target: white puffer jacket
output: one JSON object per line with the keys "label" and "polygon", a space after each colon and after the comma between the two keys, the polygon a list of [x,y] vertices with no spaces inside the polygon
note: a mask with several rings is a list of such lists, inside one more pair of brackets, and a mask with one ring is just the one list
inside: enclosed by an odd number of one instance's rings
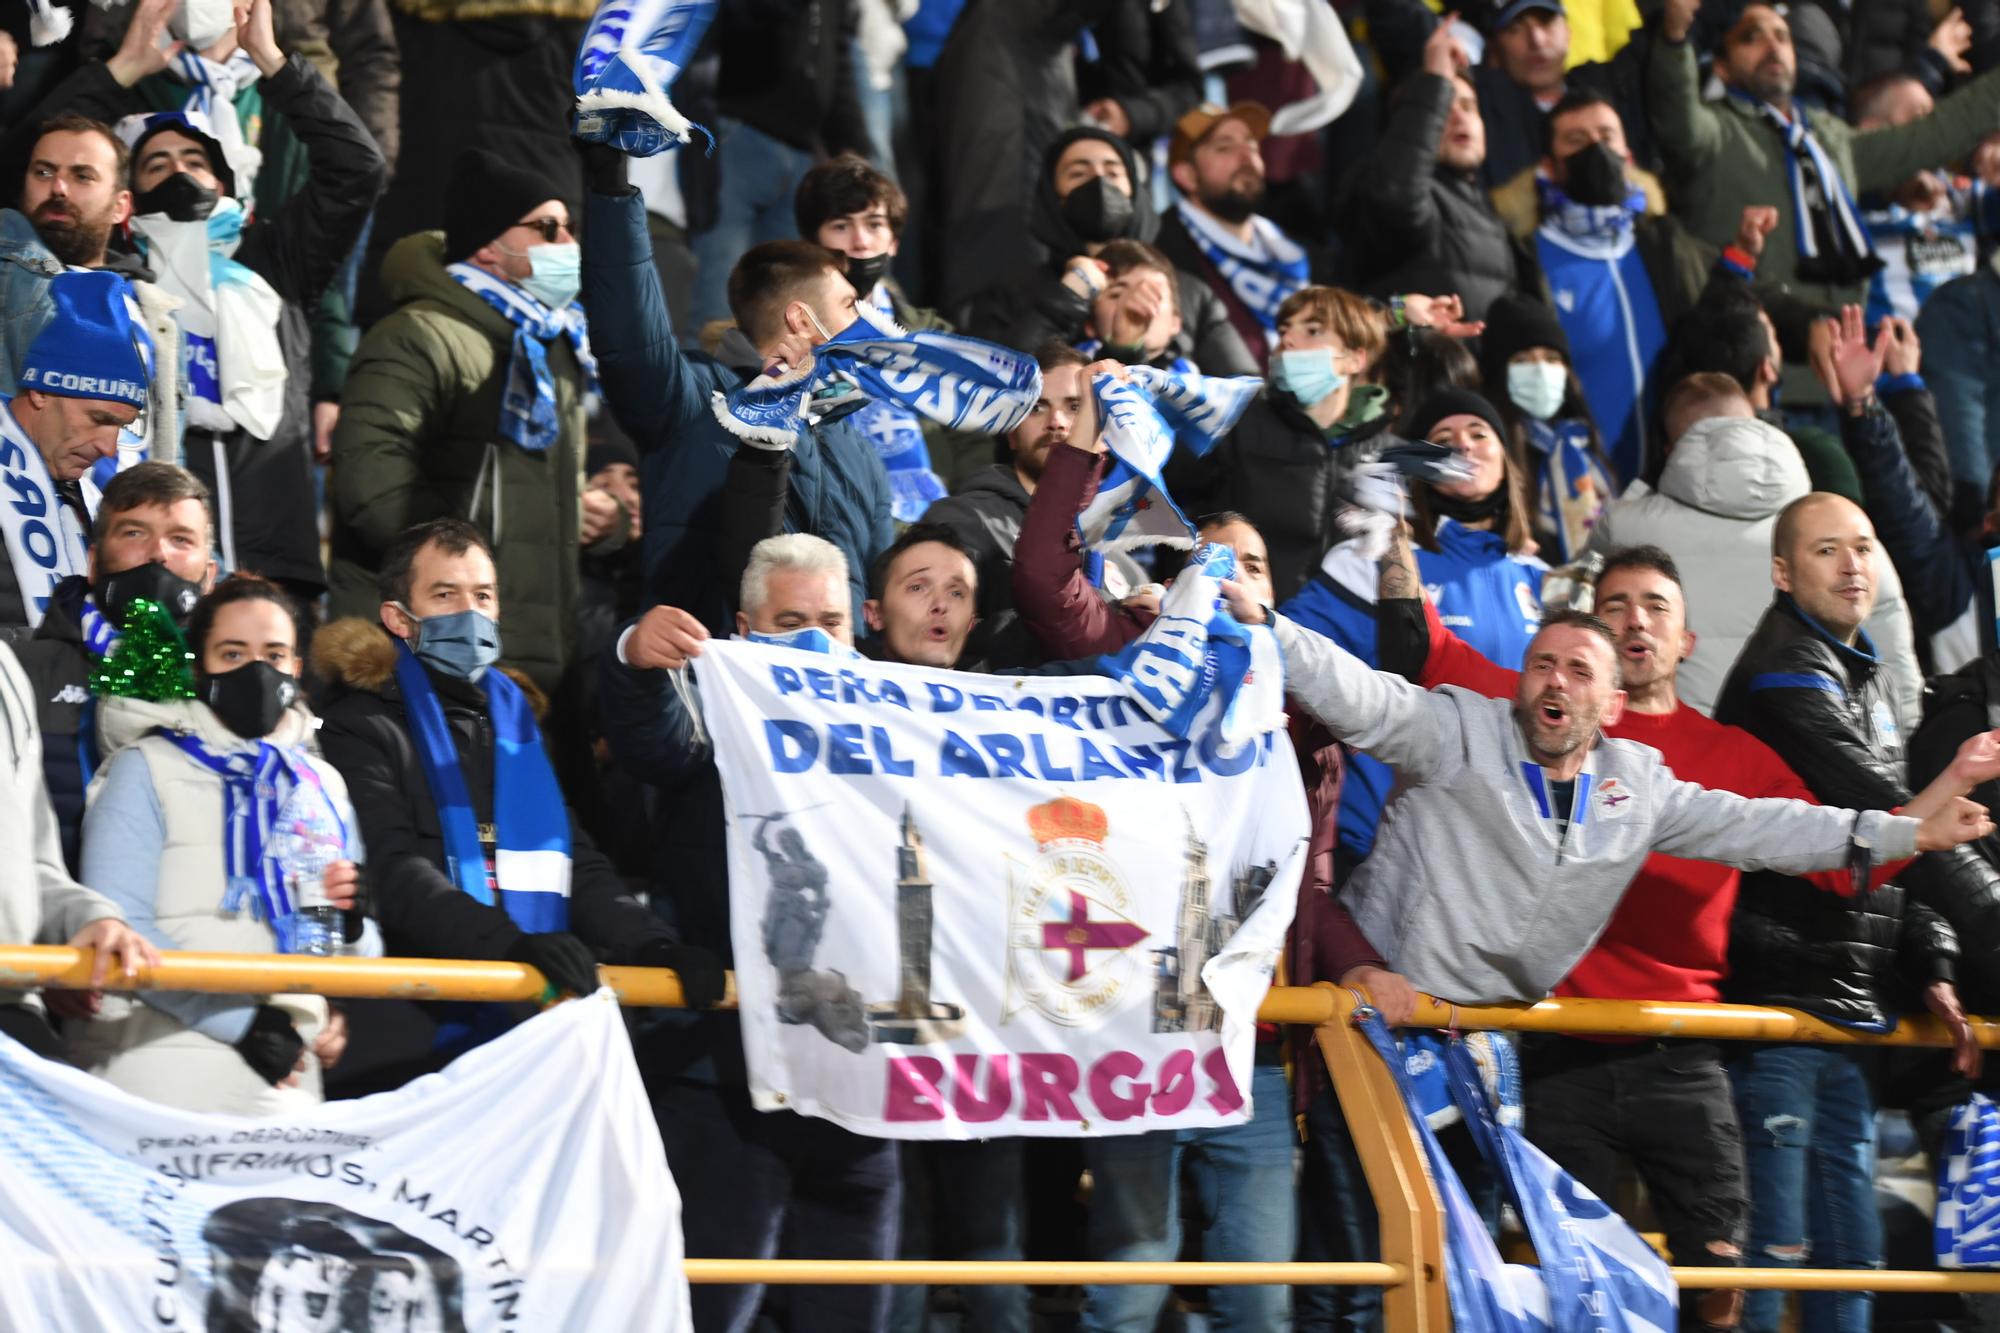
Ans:
{"label": "white puffer jacket", "polygon": [[[157,728],[191,734],[219,752],[244,745],[206,705],[190,701],[154,703],[112,697],[99,710],[99,733],[109,757],[90,786],[84,826],[84,858],[90,862],[94,814],[100,836],[115,836],[119,825],[98,814],[99,798],[116,766],[143,763],[164,825],[164,846],[153,885],[120,885],[112,891],[117,898],[151,898],[153,936],[162,947],[192,951],[270,954],[278,948],[272,929],[247,909],[226,913],[222,907],[227,878],[224,845],[226,798],[222,778],[191,758]],[[265,1116],[316,1104],[322,1099],[319,1068],[310,1048],[327,1021],[327,1001],[321,996],[285,994],[242,998],[287,1011],[307,1046],[306,1067],[296,1088],[276,1088],[265,1082],[232,1046],[198,1031],[140,996],[106,996],[99,1018],[73,1032],[70,1051],[79,1064],[137,1096],[195,1111]],[[294,704],[268,740],[282,747],[302,746],[311,736],[316,721],[303,704]],[[330,764],[308,755],[327,795],[352,836],[356,825],[344,782]]]}
{"label": "white puffer jacket", "polygon": [[[1716,417],[1692,424],[1670,451],[1656,491],[1638,482],[1604,510],[1592,532],[1590,548],[1604,553],[1628,546],[1653,545],[1669,551],[1680,571],[1686,596],[1688,627],[1697,637],[1695,652],[1681,665],[1675,683],[1679,701],[1711,714],[1730,669],[1772,600],[1771,538],[1778,512],[1812,488],[1797,448],[1783,432],[1757,419]],[[1881,660],[1905,735],[1921,720],[1922,677],[1915,650],[1914,632],[1897,573],[1885,550],[1876,547],[1876,606],[1865,626]]]}

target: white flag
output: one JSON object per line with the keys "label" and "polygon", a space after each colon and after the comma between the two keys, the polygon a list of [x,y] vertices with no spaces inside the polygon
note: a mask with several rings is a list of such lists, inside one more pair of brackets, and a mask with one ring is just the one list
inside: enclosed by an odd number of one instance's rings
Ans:
{"label": "white flag", "polygon": [[265,1119],[196,1114],[144,1101],[0,1036],[0,1329],[14,1330],[168,1330],[293,1333],[386,1329],[417,1333],[499,1330],[689,1330],[679,1202],[614,997],[607,991],[559,1006],[397,1091]]}
{"label": "white flag", "polygon": [[1009,678],[862,661],[744,642],[710,642],[696,661],[704,715],[724,783],[736,972],[751,1093],[757,1106],[825,1117],[865,1135],[902,1138],[1105,1135],[1238,1123],[1248,1118],[1256,1018],[1294,910],[1308,818],[1293,753],[1282,729],[1230,744],[1215,729],[1181,740],[1152,722],[1122,682],[1098,675]]}

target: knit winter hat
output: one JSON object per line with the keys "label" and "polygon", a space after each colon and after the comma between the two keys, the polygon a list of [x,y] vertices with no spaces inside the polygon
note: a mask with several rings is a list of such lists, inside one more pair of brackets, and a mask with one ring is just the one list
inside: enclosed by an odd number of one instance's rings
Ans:
{"label": "knit winter hat", "polygon": [[488,149],[475,147],[464,149],[453,163],[449,179],[445,215],[447,262],[462,261],[522,220],[529,212],[548,201],[565,197],[561,186],[552,179],[526,167],[518,166]]}
{"label": "knit winter hat", "polygon": [[236,183],[235,176],[210,118],[200,110],[179,110],[150,113],[137,113],[123,117],[116,125],[115,131],[128,148],[130,161],[135,172],[148,142],[160,133],[171,131],[197,142],[206,153],[210,169],[217,179],[218,192],[224,196],[235,197]]}
{"label": "knit winter hat", "polygon": [[152,343],[139,320],[127,280],[107,270],[69,270],[52,277],[48,288],[56,313],[30,345],[19,381],[21,388],[66,397],[113,400],[145,409],[151,377]]}
{"label": "knit winter hat", "polygon": [[1486,385],[1504,384],[1507,365],[1514,355],[1533,348],[1548,347],[1559,350],[1567,361],[1571,356],[1569,341],[1553,309],[1544,302],[1510,293],[1495,300],[1485,313],[1485,329],[1479,341],[1482,378]]}
{"label": "knit winter hat", "polygon": [[1432,429],[1442,420],[1459,415],[1474,415],[1487,422],[1498,438],[1505,439],[1506,433],[1498,412],[1486,398],[1470,390],[1446,385],[1433,390],[1423,401],[1409,419],[1407,431],[1401,433],[1414,440],[1427,440]]}

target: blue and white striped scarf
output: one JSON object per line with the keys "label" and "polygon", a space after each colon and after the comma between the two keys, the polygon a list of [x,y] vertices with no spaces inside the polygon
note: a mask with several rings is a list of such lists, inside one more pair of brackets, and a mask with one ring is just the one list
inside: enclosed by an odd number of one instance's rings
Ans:
{"label": "blue and white striped scarf", "polygon": [[1176,444],[1204,457],[1235,424],[1263,384],[1254,377],[1215,377],[1133,365],[1123,381],[1106,372],[1095,375],[1092,388],[1099,409],[1100,433],[1111,459],[1093,500],[1078,514],[1077,529],[1087,551],[1123,550],[1152,545],[1191,547],[1194,530],[1168,494],[1161,474]]}
{"label": "blue and white striped scarf", "polygon": [[1184,198],[1176,203],[1177,212],[1191,240],[1228,283],[1234,295],[1263,325],[1271,342],[1275,343],[1279,309],[1288,297],[1310,282],[1310,265],[1304,250],[1264,216],[1252,216],[1255,247],[1247,247],[1203,210],[1192,208]]}
{"label": "blue and white striped scarf", "polygon": [[1801,261],[1823,260],[1809,208],[1806,171],[1812,171],[1829,215],[1830,230],[1841,257],[1860,264],[1874,256],[1872,242],[1846,184],[1807,126],[1804,109],[1795,107],[1790,118],[1766,101],[1731,91],[1779,131],[1785,147],[1798,253]]}
{"label": "blue and white striped scarf", "polygon": [[560,336],[568,339],[585,374],[589,391],[597,391],[597,364],[590,350],[585,314],[575,303],[554,312],[518,286],[461,261],[446,267],[450,276],[506,318],[515,329],[502,397],[500,430],[504,437],[526,451],[544,453],[558,441],[561,429],[554,377],[548,363],[545,344]]}
{"label": "blue and white striped scarf", "polygon": [[738,438],[788,445],[817,419],[811,410],[813,402],[831,390],[848,387],[877,402],[891,402],[954,430],[1003,435],[1027,417],[1041,393],[1041,371],[1034,357],[1007,347],[956,334],[907,331],[869,302],[858,303],[856,321],[812,350],[810,361],[779,376],[761,376],[726,396],[717,391],[711,404],[719,424]]}
{"label": "blue and white striped scarf", "polygon": [[672,105],[666,92],[693,56],[718,7],[717,0],[604,0],[594,15],[578,53],[572,74],[576,100],[575,132],[580,139],[610,144],[630,156],[647,157],[689,141],[691,129],[701,129],[713,146],[713,136],[681,115]]}
{"label": "blue and white striped scarf", "polygon": [[[218,775],[223,780],[225,805],[224,851],[227,882],[221,909],[234,914],[248,904],[254,917],[272,926],[280,952],[296,952],[297,909],[289,882],[299,868],[288,864],[296,849],[292,846],[309,832],[291,825],[312,825],[321,831],[318,840],[340,844],[317,849],[316,863],[343,859],[349,833],[303,751],[282,748],[260,739],[248,747],[218,752],[193,735],[161,729],[156,732],[173,742],[192,762]],[[316,802],[310,812],[301,809],[301,801]],[[325,865],[315,864],[309,873],[322,874]]]}

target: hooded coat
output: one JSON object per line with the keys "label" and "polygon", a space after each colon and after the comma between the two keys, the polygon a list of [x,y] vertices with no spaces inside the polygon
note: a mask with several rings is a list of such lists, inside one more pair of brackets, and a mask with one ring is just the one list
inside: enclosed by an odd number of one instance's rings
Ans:
{"label": "hooded coat", "polygon": [[[1591,549],[1604,552],[1635,545],[1657,545],[1671,553],[1681,573],[1687,608],[1687,627],[1697,638],[1695,652],[1681,664],[1675,686],[1681,702],[1713,714],[1726,676],[1770,603],[1769,569],[1772,531],[1781,509],[1813,489],[1798,451],[1775,428],[1738,418],[1713,418],[1696,423],[1672,446],[1656,490],[1638,481],[1601,513],[1592,532]],[[1886,650],[1883,657],[1915,667],[1913,630],[1893,563],[1878,549],[1875,609],[1865,628]],[[1897,697],[1899,721],[1905,704]]]}
{"label": "hooded coat", "polygon": [[[501,314],[448,274],[442,233],[423,232],[396,242],[383,265],[382,283],[399,308],[368,331],[351,368],[333,441],[330,496],[334,517],[330,564],[332,615],[372,618],[381,599],[375,582],[383,554],[398,534],[413,525],[448,516],[476,524],[492,547],[508,629],[509,658],[546,691],[553,691],[567,661],[580,585],[579,555],[585,434],[583,371],[566,337],[546,344],[560,430],[555,445],[535,453],[508,442],[499,429],[514,326]],[[593,552],[608,553],[624,542],[626,528],[617,527]]]}
{"label": "hooded coat", "polygon": [[[1140,159],[1127,141],[1095,128],[1079,127],[1060,134],[1044,153],[1034,187],[1029,229],[1047,255],[975,297],[964,324],[971,335],[1031,351],[1050,339],[1072,344],[1082,341],[1091,303],[1062,283],[1064,267],[1074,257],[1089,253],[1088,245],[1066,221],[1053,182],[1055,166],[1065,150],[1082,139],[1097,139],[1114,147],[1123,158],[1128,181],[1133,182],[1132,218],[1121,238],[1153,243],[1161,224],[1144,184]],[[1259,375],[1259,364],[1232,325],[1224,303],[1199,276],[1176,269],[1175,288],[1183,328],[1168,348],[1169,355],[1185,355],[1204,373],[1214,375]]]}

